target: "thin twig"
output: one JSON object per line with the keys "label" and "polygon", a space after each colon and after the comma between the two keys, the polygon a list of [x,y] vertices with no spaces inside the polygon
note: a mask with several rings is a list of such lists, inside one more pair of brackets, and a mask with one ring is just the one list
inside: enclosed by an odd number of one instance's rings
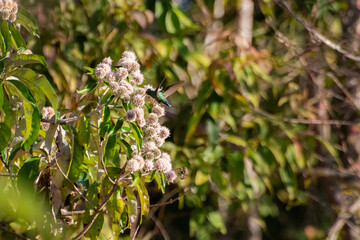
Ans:
{"label": "thin twig", "polygon": [[0,176],[7,177],[17,177],[17,174],[11,173],[0,173]]}
{"label": "thin twig", "polygon": [[73,187],[81,196],[85,201],[86,202],[93,208],[94,208],[94,206],[82,193],[76,186],[66,175],[61,168],[56,158],[55,157],[55,162],[59,170],[63,176]]}
{"label": "thin twig", "polygon": [[184,196],[192,190],[189,188],[187,189],[186,189],[182,192],[183,193],[174,199],[170,199],[170,200],[166,202],[160,203],[149,205],[149,208],[158,207],[166,205],[169,205],[177,201],[182,197]]}
{"label": "thin twig", "polygon": [[170,240],[170,237],[162,223],[153,215],[151,217],[157,227],[161,233],[164,239],[165,240]]}
{"label": "thin twig", "polygon": [[135,239],[140,227],[140,225],[138,225],[134,234],[132,238],[132,240],[136,240]]}
{"label": "thin twig", "polygon": [[300,23],[305,27],[305,29],[311,33],[319,40],[329,47],[338,52],[342,54],[346,57],[352,60],[356,61],[360,61],[360,56],[355,55],[344,49],[339,45],[333,42],[324,36],[320,33],[313,27],[298,16],[289,6],[284,0],[275,0],[280,6],[288,12]]}
{"label": "thin twig", "polygon": [[5,227],[3,223],[0,223],[0,230],[1,230],[14,236],[17,238],[25,240],[31,240],[31,239],[17,233],[10,229],[6,227]]}
{"label": "thin twig", "polygon": [[77,240],[84,236],[86,233],[90,228],[95,221],[100,212],[102,211],[107,202],[108,202],[115,191],[118,185],[117,185],[122,179],[126,174],[124,176],[120,176],[124,173],[122,172],[119,177],[115,180],[115,183],[107,196],[100,206],[96,209],[89,223],[85,226],[83,230],[74,237],[73,240]]}
{"label": "thin twig", "polygon": [[273,120],[285,122],[302,124],[315,125],[339,125],[352,126],[360,124],[360,122],[351,121],[341,120],[325,120],[315,119],[311,120],[307,119],[298,119],[283,117],[278,117],[262,110],[256,109],[253,108],[252,110],[256,113],[260,114],[268,118]]}

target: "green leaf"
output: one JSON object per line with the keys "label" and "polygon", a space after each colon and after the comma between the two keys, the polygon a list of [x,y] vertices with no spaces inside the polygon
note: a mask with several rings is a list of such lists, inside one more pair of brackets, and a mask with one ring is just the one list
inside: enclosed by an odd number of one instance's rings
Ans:
{"label": "green leaf", "polygon": [[114,127],[110,130],[109,135],[113,135],[117,133],[121,128],[123,124],[124,120],[121,118],[119,118]]}
{"label": "green leaf", "polygon": [[7,54],[5,53],[7,53],[6,46],[6,41],[2,33],[1,34],[1,29],[0,32],[0,45],[1,55],[2,53],[0,62],[2,63],[4,59],[5,59]]}
{"label": "green leaf", "polygon": [[131,127],[133,130],[134,132],[135,130],[135,134],[136,144],[139,151],[142,145],[142,133],[141,135],[140,130],[136,124],[132,122],[130,122]]}
{"label": "green leaf", "polygon": [[111,219],[112,225],[112,229],[115,235],[117,235],[121,233],[122,232],[121,221],[121,216],[125,209],[125,203],[122,197],[121,196],[121,191],[118,189],[117,189],[112,196],[110,200],[107,205],[108,213],[109,211]]}
{"label": "green leaf", "polygon": [[4,101],[4,94],[2,84],[0,84],[0,109],[1,111]]}
{"label": "green leaf", "polygon": [[14,24],[10,24],[9,27],[10,25],[10,30],[11,34],[16,46],[16,49],[22,48],[26,48],[26,44],[24,40],[21,35],[14,26]]}
{"label": "green leaf", "polygon": [[218,144],[219,133],[219,129],[218,125],[214,120],[210,119],[209,118],[206,122],[206,128],[208,136],[209,142],[212,146],[214,146]]}
{"label": "green leaf", "polygon": [[120,148],[119,144],[117,144],[117,139],[116,135],[112,135],[110,136],[109,136],[105,147],[104,156],[104,162],[106,163],[110,161],[111,162],[115,164],[115,166],[119,167],[120,162],[119,158],[119,154]]}
{"label": "green leaf", "polygon": [[123,145],[125,146],[128,151],[128,155],[131,156],[132,156],[132,153],[133,151],[129,143],[127,142],[123,139],[120,140]]}
{"label": "green leaf", "polygon": [[179,31],[180,29],[180,24],[179,20],[177,16],[174,12],[170,10],[166,13],[165,22],[166,29],[168,32],[173,34]]}
{"label": "green leaf", "polygon": [[187,129],[186,133],[185,142],[189,142],[199,123],[202,117],[206,111],[208,102],[207,101],[213,91],[212,87],[210,82],[204,82],[200,91],[198,95],[197,101],[196,101],[194,109],[193,114],[189,120]]}
{"label": "green leaf", "polygon": [[19,185],[20,184],[30,184],[32,185],[39,174],[39,168],[40,158],[38,157],[33,157],[26,160],[26,161],[23,165],[19,171],[18,176]]}
{"label": "green leaf", "polygon": [[81,120],[79,125],[78,130],[79,144],[85,148],[86,149],[87,149],[90,141],[90,117],[88,117],[84,116]]}
{"label": "green leaf", "polygon": [[85,149],[84,148],[80,143],[79,141],[79,137],[78,133],[76,129],[73,129],[74,141],[73,140],[72,153],[72,157],[70,163],[68,174],[67,174],[69,179],[74,182],[76,182],[82,170],[81,171],[81,166],[84,160]]}
{"label": "green leaf", "polygon": [[142,222],[142,217],[147,215],[149,211],[149,207],[150,203],[148,192],[143,182],[142,181],[136,186],[140,200],[141,208],[141,212],[140,225]]}
{"label": "green leaf", "polygon": [[212,212],[208,213],[207,218],[212,225],[223,234],[226,234],[227,231],[223,220],[220,214],[219,213],[214,211],[215,212]]}
{"label": "green leaf", "polygon": [[20,94],[30,102],[34,104],[36,103],[36,101],[33,95],[27,86],[22,83],[21,81],[15,80],[8,80],[4,83],[8,85],[11,83],[11,85],[15,86],[16,90],[16,92],[20,93]]}
{"label": "green leaf", "polygon": [[86,74],[90,75],[94,75],[95,73],[95,69],[90,67],[84,67],[84,69],[90,71]]}
{"label": "green leaf", "polygon": [[37,107],[35,106],[33,106],[33,110],[31,118],[31,125],[28,129],[28,126],[26,126],[26,132],[30,132],[27,138],[25,135],[25,137],[22,146],[24,150],[28,149],[37,139],[39,134],[40,128],[40,124],[41,120],[40,113]]}
{"label": "green leaf", "polygon": [[0,150],[2,151],[7,145],[11,138],[11,129],[13,125],[15,117],[15,115],[13,111],[9,101],[6,96],[4,96],[3,101],[3,106],[2,108],[3,114],[1,114],[6,116],[1,116],[0,121],[1,119],[0,128]]}
{"label": "green leaf", "polygon": [[137,200],[134,193],[133,192],[130,187],[126,187],[126,191],[128,207],[127,206],[128,214],[129,221],[128,222],[128,226],[130,229],[136,224],[137,216]]}
{"label": "green leaf", "polygon": [[102,122],[100,124],[99,130],[99,134],[101,138],[104,138],[106,134],[110,128],[111,127],[110,114],[110,110],[108,106],[104,106],[102,113]]}
{"label": "green leaf", "polygon": [[180,21],[185,27],[193,27],[193,24],[190,18],[185,15],[181,10],[177,8],[173,8],[172,10],[177,17]]}
{"label": "green leaf", "polygon": [[1,28],[1,34],[3,38],[4,44],[4,52],[2,53],[5,57],[6,54],[5,53],[9,51],[12,46],[11,35],[9,30],[8,23],[7,21],[2,21]]}
{"label": "green leaf", "polygon": [[20,80],[24,82],[30,89],[35,99],[37,107],[38,106],[40,110],[41,109],[45,106],[46,102],[45,96],[44,95],[42,91],[34,84],[34,80],[37,75],[33,70],[24,68],[20,68],[20,69],[14,71],[10,73],[12,76],[16,77]]}
{"label": "green leaf", "polygon": [[28,88],[19,81],[12,80],[8,80],[3,83],[8,87],[8,88],[12,94],[17,95],[22,101],[24,112],[25,117],[26,129],[22,146],[25,150],[37,139],[40,128],[40,114],[38,108],[34,105],[35,100],[32,95]]}
{"label": "green leaf", "polygon": [[19,8],[17,14],[16,24],[17,23],[18,23],[24,27],[28,32],[35,36],[39,38],[39,33],[38,26],[37,26],[35,18],[26,10],[20,7]]}
{"label": "green leaf", "polygon": [[97,81],[96,81],[92,79],[90,79],[87,83],[87,85],[82,89],[76,90],[77,93],[81,94],[85,94],[90,92],[94,90],[97,86]]}
{"label": "green leaf", "polygon": [[45,67],[47,67],[47,64],[45,59],[43,56],[35,54],[17,54],[15,55],[10,57],[8,62],[7,63],[8,66],[16,67],[31,64],[41,64]]}
{"label": "green leaf", "polygon": [[[97,240],[103,226],[104,220],[104,215],[103,211],[101,211],[90,228],[84,236],[88,237],[93,240]],[[95,182],[89,186],[87,194],[87,199],[95,206],[96,206],[100,204],[100,198],[99,200],[100,192],[100,187],[99,183]],[[94,211],[91,206],[87,205],[86,204],[85,210],[85,214],[83,223],[84,225],[85,226],[90,223],[93,217]]]}
{"label": "green leaf", "polygon": [[317,136],[316,139],[321,143],[334,159],[338,165],[338,166],[342,167],[343,164],[342,163],[339,157],[338,152],[333,144],[332,144],[326,140],[319,136]]}
{"label": "green leaf", "polygon": [[157,172],[155,173],[154,178],[157,184],[158,184],[158,188],[164,193],[165,192],[166,182],[166,178],[164,173],[162,172],[155,171]]}

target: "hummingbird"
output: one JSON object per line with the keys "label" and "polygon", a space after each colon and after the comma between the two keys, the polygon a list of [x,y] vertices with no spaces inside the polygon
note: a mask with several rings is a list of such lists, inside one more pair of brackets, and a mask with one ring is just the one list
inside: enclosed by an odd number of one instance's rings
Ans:
{"label": "hummingbird", "polygon": [[[184,81],[179,81],[165,88],[163,91],[161,87],[159,87],[155,89],[156,90],[150,88],[148,89],[147,89],[146,93],[159,103],[162,103],[168,106],[168,107],[172,107],[170,103],[168,102],[166,98],[171,95],[179,89],[184,83]],[[161,86],[161,84],[159,85]]]}

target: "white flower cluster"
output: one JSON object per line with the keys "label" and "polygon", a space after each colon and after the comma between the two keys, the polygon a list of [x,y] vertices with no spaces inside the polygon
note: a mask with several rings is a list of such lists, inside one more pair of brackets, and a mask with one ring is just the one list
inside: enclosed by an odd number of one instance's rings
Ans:
{"label": "white flower cluster", "polygon": [[117,64],[118,67],[115,72],[112,69],[112,59],[108,57],[95,67],[95,73],[98,79],[107,80],[114,95],[128,103],[132,108],[125,113],[125,119],[129,122],[135,122],[143,130],[144,136],[144,142],[139,152],[135,148],[130,160],[127,161],[126,170],[130,172],[142,171],[144,174],[154,170],[160,171],[165,173],[168,183],[174,182],[176,178],[176,174],[172,169],[171,159],[169,154],[161,152],[160,148],[170,134],[169,129],[160,125],[158,121],[160,117],[164,116],[165,112],[164,108],[151,98],[147,98],[150,102],[152,107],[150,111],[145,106],[146,89],[153,87],[148,85],[140,87],[144,80],[144,77],[140,70],[140,66],[134,53],[129,51],[122,53],[122,57]]}
{"label": "white flower cluster", "polygon": [[4,20],[12,22],[15,22],[16,18],[16,15],[18,11],[18,4],[12,0],[0,0],[0,10],[1,18]]}

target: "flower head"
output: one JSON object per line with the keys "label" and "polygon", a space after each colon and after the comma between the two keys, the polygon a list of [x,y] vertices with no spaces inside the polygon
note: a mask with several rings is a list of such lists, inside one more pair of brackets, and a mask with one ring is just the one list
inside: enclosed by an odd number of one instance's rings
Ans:
{"label": "flower head", "polygon": [[145,102],[144,97],[143,95],[135,95],[133,98],[133,105],[136,107],[140,107],[144,106]]}
{"label": "flower head", "polygon": [[144,110],[141,108],[137,107],[133,109],[135,111],[137,119],[138,119],[144,118]]}
{"label": "flower head", "polygon": [[154,169],[154,165],[153,161],[149,160],[145,160],[144,163],[144,164],[143,168],[144,172],[148,172]]}
{"label": "flower head", "polygon": [[111,73],[111,67],[107,64],[101,63],[97,65],[95,69],[95,74],[99,79],[103,79],[110,71]]}
{"label": "flower head", "polygon": [[155,157],[153,152],[146,152],[144,156],[146,160],[153,160]]}
{"label": "flower head", "polygon": [[143,88],[139,88],[135,90],[135,94],[138,95],[145,95],[146,93],[145,89]]}
{"label": "flower head", "polygon": [[142,73],[139,71],[134,72],[132,73],[134,81],[135,81],[137,85],[143,84],[141,83],[144,81],[144,77]]}
{"label": "flower head", "polygon": [[158,171],[162,171],[162,172],[166,173],[172,170],[172,167],[171,162],[168,161],[162,158],[159,158],[154,164],[154,169]]}
{"label": "flower head", "polygon": [[103,63],[108,65],[111,66],[113,61],[110,57],[107,57],[103,59],[102,62]]}
{"label": "flower head", "polygon": [[127,81],[123,80],[118,83],[120,84],[118,85],[123,86],[127,89],[129,95],[130,94],[133,92],[133,88]]}
{"label": "flower head", "polygon": [[142,169],[144,166],[144,160],[142,156],[137,154],[134,154],[132,157],[132,159],[137,161],[139,165],[139,169]]}
{"label": "flower head", "polygon": [[121,86],[116,82],[117,85],[113,85],[115,86],[119,86],[116,88],[112,88],[114,93],[117,97],[122,97],[126,95],[127,93],[127,88],[123,86]]}
{"label": "flower head", "polygon": [[165,152],[163,152],[160,157],[161,158],[167,161],[171,162],[171,158],[169,154]]}
{"label": "flower head", "polygon": [[168,172],[166,172],[166,175],[165,173],[167,183],[172,183],[176,180],[177,176],[175,172],[172,170]]}
{"label": "flower head", "polygon": [[107,81],[112,82],[114,82],[116,80],[115,75],[114,73],[110,71],[106,76]]}
{"label": "flower head", "polygon": [[143,145],[141,150],[143,153],[150,152],[154,149],[156,148],[156,146],[154,142],[152,141],[146,141]]}
{"label": "flower head", "polygon": [[159,137],[155,137],[154,140],[156,146],[159,147],[160,147],[164,144],[165,140],[165,139]]}
{"label": "flower head", "polygon": [[137,160],[133,159],[131,159],[127,162],[126,169],[129,172],[134,172],[139,170],[140,168],[140,166]]}
{"label": "flower head", "polygon": [[116,72],[115,76],[116,76],[117,81],[125,80],[124,79],[128,76],[128,72],[127,69],[126,69],[122,67],[121,67],[117,69]]}
{"label": "flower head", "polygon": [[136,121],[137,125],[140,127],[142,127],[146,125],[146,120],[143,118],[138,118]]}
{"label": "flower head", "polygon": [[145,135],[149,137],[154,137],[156,135],[157,131],[155,130],[156,129],[150,126],[149,126],[147,127],[146,127],[145,131]]}
{"label": "flower head", "polygon": [[159,148],[154,148],[152,152],[154,153],[154,156],[156,159],[160,157],[161,156],[161,152]]}
{"label": "flower head", "polygon": [[130,51],[124,51],[122,55],[122,58],[126,58],[134,60],[136,60],[136,54],[134,52]]}
{"label": "flower head", "polygon": [[158,128],[158,136],[163,139],[165,139],[170,135],[170,131],[167,127],[161,126],[159,130]]}
{"label": "flower head", "polygon": [[164,116],[165,114],[165,109],[161,106],[158,104],[156,105],[152,108],[152,112],[154,113],[159,117]]}
{"label": "flower head", "polygon": [[147,118],[146,120],[146,124],[148,125],[152,125],[158,122],[158,116],[154,113],[150,113]]}
{"label": "flower head", "polygon": [[136,114],[134,110],[128,110],[126,113],[126,120],[132,122],[136,120]]}

